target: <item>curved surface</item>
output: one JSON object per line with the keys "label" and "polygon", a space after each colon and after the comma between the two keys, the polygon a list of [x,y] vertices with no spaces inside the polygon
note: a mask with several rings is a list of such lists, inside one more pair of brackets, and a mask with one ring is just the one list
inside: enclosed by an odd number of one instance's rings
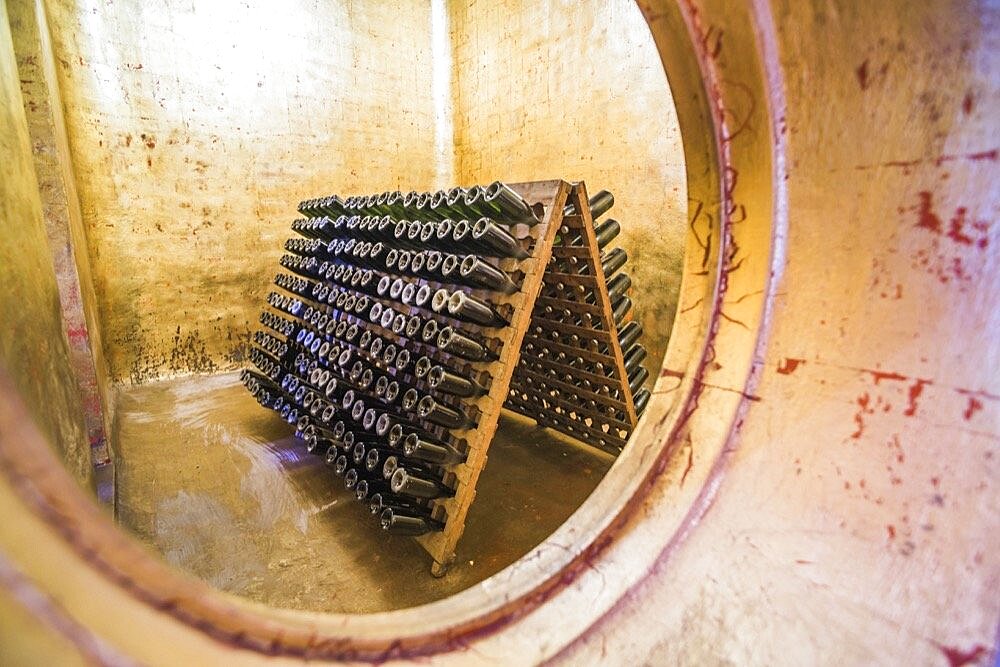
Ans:
{"label": "curved surface", "polygon": [[998,615],[997,508],[993,469],[1000,429],[997,254],[996,123],[1000,21],[995,10],[975,4],[704,2],[642,2],[670,79],[684,136],[692,225],[678,319],[654,400],[630,448],[575,516],[530,556],[474,588],[426,607],[359,618],[274,611],[231,598],[162,568],[122,535],[71,487],[15,398],[0,404],[0,550],[18,579],[37,587],[39,595],[21,602],[89,656],[98,637],[103,658],[164,662],[163,645],[171,647],[170,661],[315,657],[380,661],[431,654],[440,662],[639,661],[794,663],[825,661],[946,663],[987,662],[993,654]]}

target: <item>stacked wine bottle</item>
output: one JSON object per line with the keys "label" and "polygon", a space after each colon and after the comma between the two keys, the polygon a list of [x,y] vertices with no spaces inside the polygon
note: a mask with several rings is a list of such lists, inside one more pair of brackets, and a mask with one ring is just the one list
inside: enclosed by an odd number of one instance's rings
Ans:
{"label": "stacked wine bottle", "polygon": [[[608,247],[622,229],[615,219],[599,220],[615,204],[613,194],[603,190],[589,200],[589,220],[573,204],[566,206],[522,349],[522,355],[509,392],[507,407],[530,417],[547,426],[613,454],[622,451],[636,420],[649,402],[650,391],[642,387],[650,375],[643,365],[648,352],[640,342],[643,327],[631,318],[633,305],[629,292],[633,281],[624,270],[628,257],[623,247]],[[618,340],[617,351],[611,343],[611,336]],[[617,363],[616,354],[621,354],[621,366]]]}
{"label": "stacked wine bottle", "polygon": [[[549,181],[508,186],[503,183],[405,195],[399,192],[343,198],[332,196],[302,202],[280,263],[284,270],[277,274],[249,356],[255,368],[243,371],[243,382],[261,404],[276,411],[292,425],[308,451],[321,456],[389,533],[417,536],[441,573],[452,558],[503,405],[533,417],[541,423],[608,450],[619,449],[638,417],[623,367],[622,346],[632,369],[640,367],[643,353],[634,346],[642,330],[628,320],[628,279],[620,270],[624,252],[616,248],[602,254],[604,273],[596,263],[596,244],[611,241],[619,226],[612,220],[584,229],[587,202],[583,184]],[[612,195],[603,192],[593,200],[599,214],[611,207]],[[644,378],[631,372],[627,378],[636,389]]]}
{"label": "stacked wine bottle", "polygon": [[266,329],[255,332],[250,358],[256,368],[243,371],[243,382],[262,405],[275,410],[291,424],[310,452],[321,454],[389,533],[417,535],[442,529],[448,517],[434,501],[454,495],[456,480],[450,469],[466,460],[468,444],[464,434],[476,428],[480,411],[471,403],[489,389],[493,378],[481,366],[498,358],[503,344],[496,331],[508,326],[511,310],[500,298],[518,291],[519,261],[529,257],[531,238],[514,238],[511,225],[533,225],[539,220],[521,196],[500,182],[487,187],[457,188],[430,193],[387,193],[343,199],[335,196],[301,202],[298,210],[307,217],[291,223],[298,236],[287,240],[279,274],[259,320]]}

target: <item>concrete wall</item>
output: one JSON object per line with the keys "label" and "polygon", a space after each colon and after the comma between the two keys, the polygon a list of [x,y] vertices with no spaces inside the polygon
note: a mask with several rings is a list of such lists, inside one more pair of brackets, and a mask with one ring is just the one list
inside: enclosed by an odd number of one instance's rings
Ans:
{"label": "concrete wall", "polygon": [[631,0],[575,2],[571,0],[456,0],[450,3],[453,41],[455,136],[459,181],[470,183],[499,179],[521,181],[560,178],[585,181],[591,194],[606,188],[617,197],[611,216],[621,221],[623,231],[616,242],[628,251],[637,319],[644,325],[652,369],[662,360],[676,307],[686,226],[687,192],[680,135],[670,90],[655,45],[639,7]]}
{"label": "concrete wall", "polygon": [[40,0],[33,2],[25,0],[11,3],[8,11],[26,120],[30,137],[46,236],[59,292],[63,328],[67,335],[74,378],[79,389],[92,463],[100,468],[97,484],[99,498],[109,501],[113,495],[113,473],[107,435],[113,420],[114,402],[104,355],[88,248],[69,150],[45,10]]}
{"label": "concrete wall", "polygon": [[[298,200],[321,193],[426,188],[493,180],[586,179],[593,189],[610,188],[619,197],[615,214],[626,228],[621,241],[632,257],[641,318],[650,335],[653,359],[661,357],[675,306],[686,198],[677,124],[662,68],[638,7],[629,2],[485,7],[485,3],[298,3],[247,8],[237,3],[151,5],[134,0],[105,5],[55,0],[48,6],[55,59],[94,278],[111,381],[139,383],[162,376],[229,369],[239,365]],[[652,114],[658,123],[639,122]]]}
{"label": "concrete wall", "polygon": [[[727,197],[707,204],[721,229],[692,218],[692,230],[722,230],[726,290],[711,304],[705,330],[679,331],[635,440],[576,515],[535,552],[492,580],[432,606],[371,616],[283,613],[225,596],[150,562],[74,488],[29,424],[9,383],[0,378],[0,551],[24,576],[27,592],[57,601],[61,614],[138,662],[220,663],[336,659],[397,664],[405,659],[460,665],[512,662],[563,664],[996,664],[998,589],[996,464],[1000,431],[998,231],[997,108],[1000,97],[1000,16],[991,3],[948,0],[929,2],[646,0],[643,5],[669,72],[688,94],[675,97],[688,141],[700,109],[714,125],[701,128],[721,157]],[[700,268],[688,261],[679,325],[690,325],[700,299],[687,288]],[[692,197],[713,191],[714,174],[691,171]],[[676,348],[685,335],[702,343],[690,359]],[[72,629],[58,628],[83,654],[87,645]],[[33,640],[0,623],[12,645]],[[49,615],[22,595],[18,601],[38,619]]]}
{"label": "concrete wall", "polygon": [[48,5],[56,63],[91,258],[111,379],[136,383],[165,375],[215,371],[239,365],[298,201],[325,192],[432,186],[453,178],[435,158],[435,112],[431,97],[431,12],[426,3],[242,3],[231,1],[206,3],[122,1],[110,4],[79,0],[55,0]]}
{"label": "concrete wall", "polygon": [[0,364],[28,406],[36,423],[79,481],[89,487],[92,477],[89,450],[80,397],[71,366],[69,344],[62,326],[59,294],[44,226],[39,190],[5,5],[0,5],[0,240],[0,350]]}

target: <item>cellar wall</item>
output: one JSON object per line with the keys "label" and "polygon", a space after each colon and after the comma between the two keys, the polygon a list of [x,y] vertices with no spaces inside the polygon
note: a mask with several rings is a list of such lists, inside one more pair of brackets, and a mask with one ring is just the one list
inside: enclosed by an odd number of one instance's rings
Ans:
{"label": "cellar wall", "polygon": [[672,97],[655,44],[641,12],[634,0],[615,0],[611,2],[453,0],[450,4],[457,179],[466,184],[496,180],[529,181],[555,177],[585,181],[591,194],[605,188],[613,192],[617,202],[609,215],[620,221],[623,229],[615,244],[627,249],[637,317],[648,334],[643,338],[654,368],[663,356],[676,308],[686,226],[687,193],[680,133]]}
{"label": "cellar wall", "polygon": [[469,2],[341,3],[244,7],[230,2],[190,5],[173,0],[156,6],[134,0],[99,6],[67,0],[48,3],[54,59],[79,199],[110,381],[137,384],[165,376],[224,371],[240,365],[292,217],[291,203],[321,193],[433,188],[493,180],[584,179],[592,188],[613,190],[636,293],[642,293],[636,313],[649,334],[651,359],[661,358],[676,305],[686,196],[679,132],[663,70],[639,8],[625,0],[599,7],[533,2],[523,6]]}
{"label": "cellar wall", "polygon": [[1,383],[10,382],[27,405],[38,426],[63,459],[78,481],[89,487],[92,477],[83,412],[71,367],[69,344],[62,326],[59,296],[44,228],[39,190],[33,163],[30,138],[24,112],[6,7],[0,4],[0,156],[0,239],[0,321],[4,330],[0,340],[0,365],[5,373]]}
{"label": "cellar wall", "polygon": [[442,150],[439,139],[441,110],[431,100],[431,8],[425,3],[202,3],[121,1],[112,4],[55,0],[48,5],[54,55],[94,277],[111,381],[139,383],[163,376],[230,369],[239,366],[294,212],[289,203],[324,192],[436,187],[453,181],[451,152]]}

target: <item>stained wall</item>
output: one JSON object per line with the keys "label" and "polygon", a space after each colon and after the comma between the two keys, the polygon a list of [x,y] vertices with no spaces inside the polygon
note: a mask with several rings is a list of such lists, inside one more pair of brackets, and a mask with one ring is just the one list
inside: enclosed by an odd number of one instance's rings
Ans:
{"label": "stained wall", "polygon": [[60,300],[45,230],[27,123],[25,117],[10,29],[5,5],[0,5],[0,239],[0,324],[0,373],[9,377],[29,408],[37,424],[80,482],[89,486],[92,478],[89,451],[80,397],[71,367],[69,343],[62,326]]}
{"label": "stained wall", "polygon": [[[445,3],[307,3],[248,7],[235,2],[151,5],[133,0],[108,5],[87,0],[55,0],[48,5],[54,55],[97,298],[108,369],[112,381],[138,383],[163,376],[230,369],[239,365],[278,259],[295,201],[321,193],[441,187],[457,183],[563,177],[614,191],[639,300],[637,312],[648,332],[654,359],[662,353],[675,305],[685,195],[676,120],[662,68],[637,6],[625,0],[608,5]],[[653,114],[658,123],[639,122]]]}
{"label": "stained wall", "polygon": [[516,181],[561,178],[585,181],[591,194],[607,188],[617,200],[611,214],[623,227],[617,243],[628,251],[637,319],[643,324],[653,369],[663,357],[675,310],[686,222],[687,199],[681,139],[671,93],[648,27],[635,1],[587,2],[532,0],[454,0],[450,4],[457,168],[460,182],[473,183],[500,179]]}
{"label": "stained wall", "polygon": [[102,325],[111,380],[138,383],[160,376],[221,370],[238,366],[279,257],[288,224],[295,217],[294,203],[318,193],[430,187],[451,180],[449,160],[435,159],[435,108],[431,96],[431,8],[425,3],[241,3],[229,0],[211,3],[55,0],[47,5],[56,64]]}
{"label": "stained wall", "polygon": [[114,472],[112,468],[107,433],[113,420],[114,402],[104,356],[87,241],[83,223],[62,112],[61,96],[57,85],[46,14],[41,0],[10,3],[8,12],[25,115],[27,121],[46,235],[59,294],[62,322],[69,344],[71,366],[80,395],[92,463],[99,468],[97,490],[101,500],[110,500],[113,495]]}

